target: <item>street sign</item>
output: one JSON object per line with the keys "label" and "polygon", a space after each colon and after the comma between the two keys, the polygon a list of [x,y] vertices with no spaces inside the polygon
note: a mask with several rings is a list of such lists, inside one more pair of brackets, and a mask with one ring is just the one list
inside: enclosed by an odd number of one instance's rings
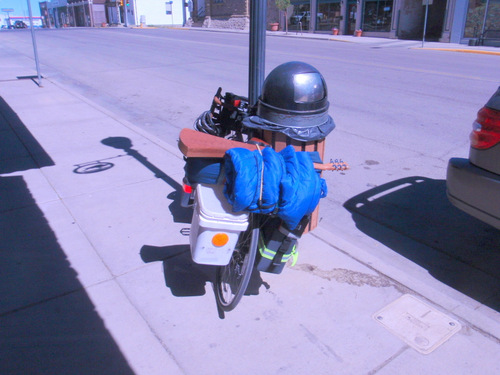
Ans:
{"label": "street sign", "polygon": [[422,5],[424,6],[429,5],[433,5],[433,0],[422,0]]}
{"label": "street sign", "polygon": [[3,8],[2,7],[1,12],[11,13],[9,12],[14,12],[14,9],[12,8]]}

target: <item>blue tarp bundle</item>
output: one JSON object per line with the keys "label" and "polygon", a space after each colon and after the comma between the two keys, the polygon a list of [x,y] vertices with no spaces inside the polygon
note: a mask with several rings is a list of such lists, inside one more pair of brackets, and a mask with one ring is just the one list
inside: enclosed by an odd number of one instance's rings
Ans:
{"label": "blue tarp bundle", "polygon": [[300,221],[304,216],[312,213],[319,202],[320,198],[326,197],[327,189],[325,180],[321,178],[315,170],[311,158],[307,152],[296,152],[292,146],[288,146],[279,153],[268,147],[261,150],[253,151],[241,148],[234,148],[227,151],[225,155],[225,164],[226,181],[224,193],[235,212],[246,211],[265,214],[274,213],[282,219],[290,230],[295,229]]}

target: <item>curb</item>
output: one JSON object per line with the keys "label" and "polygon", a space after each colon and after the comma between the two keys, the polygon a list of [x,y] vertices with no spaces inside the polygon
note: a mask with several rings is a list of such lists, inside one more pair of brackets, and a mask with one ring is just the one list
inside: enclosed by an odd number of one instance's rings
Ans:
{"label": "curb", "polygon": [[460,49],[448,48],[426,48],[416,47],[410,49],[414,49],[427,50],[446,51],[455,52],[468,53],[483,54],[500,56],[500,52],[491,51],[479,50]]}
{"label": "curb", "polygon": [[[367,45],[384,43],[389,39],[385,38],[365,37],[366,38],[371,38],[376,39],[376,41],[370,42],[360,42],[364,37],[357,37],[358,40],[348,40],[341,38],[336,38],[326,34],[309,33],[293,34],[290,30],[288,34],[282,31],[276,32],[266,30],[266,36],[277,37],[282,37],[297,38],[328,41],[341,42],[355,44],[363,44]],[[481,54],[494,55],[500,56],[500,52],[495,51],[474,49],[458,48],[436,47],[406,47],[411,49],[445,51],[456,52]],[[248,34],[250,30],[238,30],[211,28],[189,27],[166,27],[167,29],[205,32],[236,33]],[[401,42],[409,42],[410,40],[394,39],[390,39],[390,44]],[[412,40],[414,42],[421,42],[417,40]],[[442,43],[443,45],[447,45],[446,43]]]}
{"label": "curb", "polygon": [[344,237],[341,233],[329,231],[319,226],[309,234],[315,237],[333,249],[340,252],[363,265],[371,269],[375,272],[389,279],[393,284],[398,286],[410,293],[418,296],[426,301],[451,315],[456,319],[485,336],[500,342],[500,331],[495,323],[496,321],[496,312],[488,307],[484,306],[482,313],[478,318],[476,312],[477,308],[476,301],[466,296],[462,296],[463,300],[457,298],[459,292],[455,292],[451,287],[446,286],[438,288],[427,281],[422,281],[418,273],[403,274],[397,266],[389,263],[385,263],[367,249],[354,241]]}

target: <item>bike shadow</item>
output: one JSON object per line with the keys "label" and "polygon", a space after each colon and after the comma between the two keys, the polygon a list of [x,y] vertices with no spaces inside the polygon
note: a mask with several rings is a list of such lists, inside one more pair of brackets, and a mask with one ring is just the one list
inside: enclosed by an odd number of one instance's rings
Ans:
{"label": "bike shadow", "polygon": [[366,191],[346,201],[343,205],[352,215],[357,227],[363,232],[410,260],[424,268],[436,279],[480,302],[500,312],[500,281],[498,273],[500,266],[500,231],[468,215],[451,205],[446,196],[446,181],[416,176],[396,180]]}
{"label": "bike shadow", "polygon": [[[163,262],[163,269],[165,281],[165,285],[169,288],[174,296],[179,297],[193,297],[205,295],[207,283],[211,283],[215,298],[215,290],[214,290],[216,270],[217,266],[196,264],[192,259],[189,245],[174,245],[158,247],[156,246],[145,245],[141,248],[140,253],[141,259],[146,263],[158,261]],[[258,295],[260,287],[264,283],[258,270],[253,269],[252,275],[244,296],[254,295]],[[224,319],[224,313],[218,305],[218,313],[220,318]]]}
{"label": "bike shadow", "polygon": [[163,267],[165,282],[166,285],[171,291],[174,296],[179,297],[200,296],[205,295],[207,282],[212,283],[215,281],[215,267],[211,266],[197,264],[192,261],[190,251],[189,245],[173,245],[160,247],[145,245],[140,250],[141,259],[146,263],[158,261],[163,262]]}

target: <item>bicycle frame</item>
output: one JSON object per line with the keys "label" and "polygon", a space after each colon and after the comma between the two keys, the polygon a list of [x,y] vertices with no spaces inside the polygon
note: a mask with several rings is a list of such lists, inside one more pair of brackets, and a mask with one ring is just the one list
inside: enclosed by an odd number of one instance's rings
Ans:
{"label": "bicycle frame", "polygon": [[[220,214],[229,221],[220,220],[209,228],[209,238],[200,238],[201,207],[209,204],[210,199],[228,202],[223,195],[207,197],[199,192],[200,187],[207,185],[221,191],[224,178],[223,158],[227,150],[235,147],[253,150],[259,149],[260,140],[252,141],[253,130],[243,130],[240,120],[249,110],[248,103],[245,98],[229,93],[222,97],[220,87],[213,99],[212,108],[200,116],[194,125],[197,131],[182,129],[179,139],[179,149],[183,152],[185,159],[185,172],[181,205],[194,208],[190,238],[191,252],[195,251],[192,246],[200,247],[197,241],[207,241],[200,246],[205,250],[216,251],[218,247],[223,251],[228,250],[224,247],[232,238],[231,249],[232,253],[215,261],[202,264],[211,264],[217,267],[214,287],[218,306],[225,311],[230,311],[236,306],[245,292],[255,265],[259,271],[280,273],[288,259],[296,259],[296,249],[297,241],[310,221],[310,216],[305,216],[293,232],[286,229],[279,218],[270,214],[248,213],[248,226],[244,229],[231,221],[230,208]],[[348,167],[343,163],[339,166],[334,163],[326,164],[313,163],[317,170],[344,170]],[[238,232],[238,239],[234,240],[234,232]],[[260,256],[256,262],[257,252]],[[193,256],[195,262],[200,260]]]}

